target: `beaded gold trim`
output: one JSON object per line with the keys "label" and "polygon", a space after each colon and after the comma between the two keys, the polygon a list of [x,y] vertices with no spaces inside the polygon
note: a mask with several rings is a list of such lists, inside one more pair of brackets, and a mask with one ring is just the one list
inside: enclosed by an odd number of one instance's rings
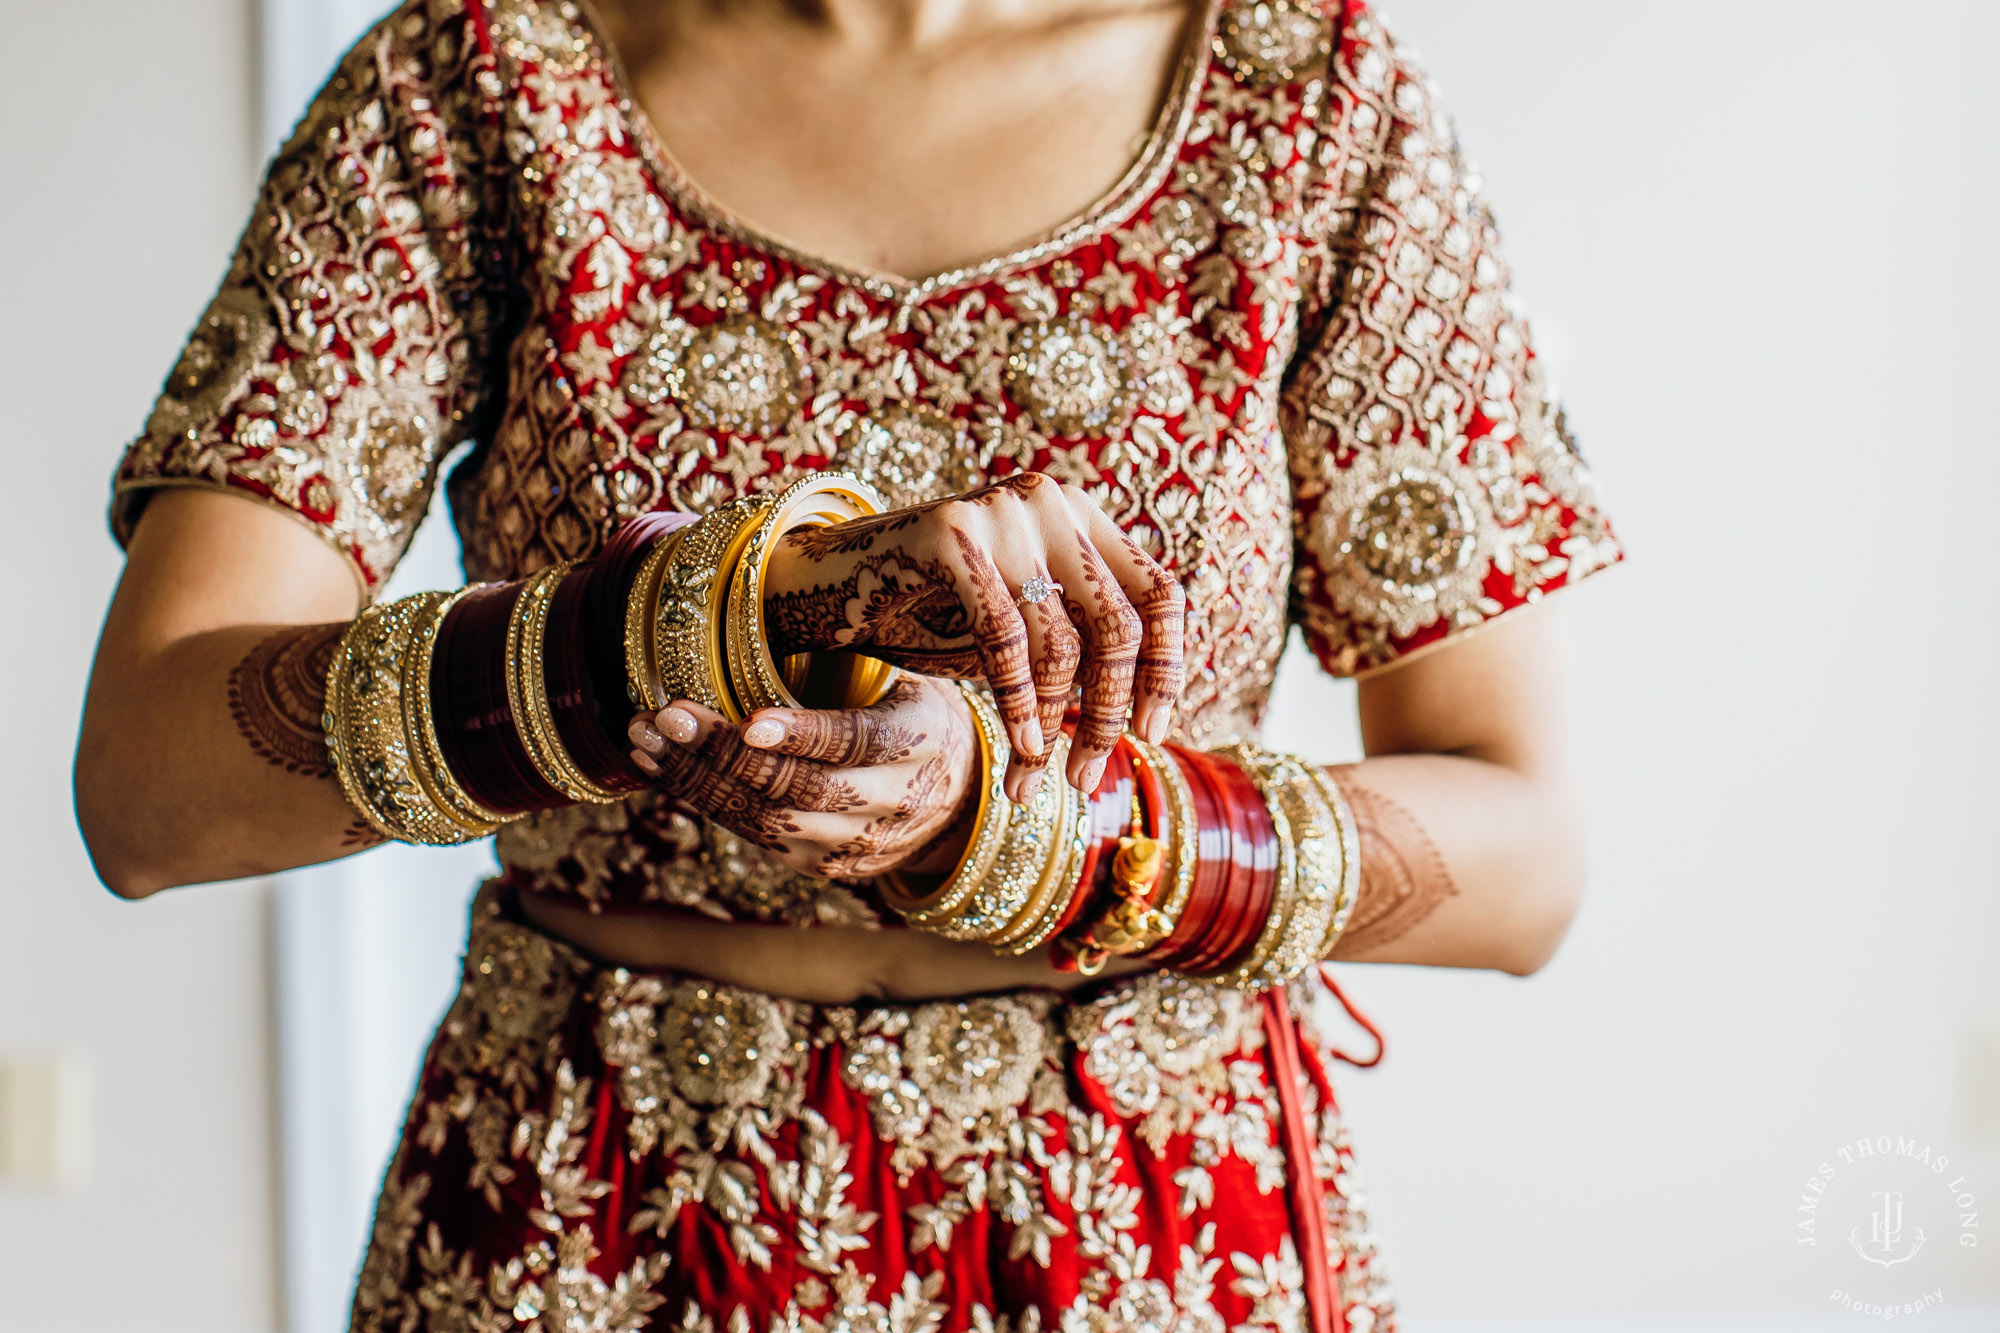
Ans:
{"label": "beaded gold trim", "polygon": [[453,845],[481,836],[457,824],[434,804],[415,776],[408,747],[402,696],[405,658],[412,649],[419,614],[449,594],[434,591],[365,609],[342,635],[329,668],[323,726],[335,775],[348,802],[376,831],[393,840],[430,845]]}
{"label": "beaded gold trim", "polygon": [[1034,891],[1028,909],[993,943],[1016,956],[1028,953],[1055,934],[1074,895],[1080,890],[1079,879],[1082,860],[1089,844],[1091,830],[1090,813],[1085,795],[1065,781],[1058,781],[1065,799],[1057,827],[1060,841],[1048,869]]}
{"label": "beaded gold trim", "polygon": [[1334,780],[1320,766],[1308,765],[1308,772],[1324,797],[1336,826],[1340,860],[1340,869],[1330,918],[1318,950],[1319,960],[1328,959],[1351,918],[1357,902],[1361,862],[1357,822],[1345,794]]}
{"label": "beaded gold trim", "polygon": [[[1018,920],[1027,907],[1036,888],[1048,877],[1052,860],[1058,853],[1061,840],[1058,832],[1067,804],[1065,783],[1045,779],[1027,805],[1012,808],[1004,838],[987,875],[961,913],[933,928],[949,938],[972,941],[992,941]],[[1050,751],[1049,767],[1059,772],[1066,758],[1070,738],[1061,734]]]}
{"label": "beaded gold trim", "polygon": [[660,693],[652,706],[656,709],[683,697],[735,718],[723,650],[722,620],[729,586],[728,576],[768,498],[741,497],[717,508],[681,531],[681,539],[666,557],[653,615],[653,661]]}

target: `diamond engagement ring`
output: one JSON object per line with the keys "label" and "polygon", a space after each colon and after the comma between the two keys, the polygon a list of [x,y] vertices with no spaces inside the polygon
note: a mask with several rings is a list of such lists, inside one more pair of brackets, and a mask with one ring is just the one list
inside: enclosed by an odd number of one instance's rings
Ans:
{"label": "diamond engagement ring", "polygon": [[1025,581],[1015,599],[1016,605],[1021,606],[1041,603],[1051,596],[1062,593],[1062,585],[1041,575],[1034,575]]}

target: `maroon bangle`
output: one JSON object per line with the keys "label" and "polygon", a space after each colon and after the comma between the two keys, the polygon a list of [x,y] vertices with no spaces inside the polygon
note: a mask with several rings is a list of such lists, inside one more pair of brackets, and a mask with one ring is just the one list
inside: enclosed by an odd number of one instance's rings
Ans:
{"label": "maroon bangle", "polygon": [[1250,852],[1248,884],[1240,898],[1234,898],[1215,937],[1219,947],[1195,965],[1203,970],[1221,969],[1240,957],[1254,945],[1272,910],[1279,851],[1276,832],[1259,790],[1239,767],[1222,759],[1209,759],[1232,818],[1239,821],[1238,865],[1242,865],[1246,848]]}
{"label": "maroon bangle", "polygon": [[1247,813],[1242,808],[1240,794],[1230,780],[1231,767],[1204,752],[1198,759],[1208,776],[1220,815],[1229,830],[1229,856],[1225,866],[1223,890],[1215,909],[1186,964],[1190,971],[1212,971],[1226,955],[1231,941],[1238,935],[1243,915],[1249,907],[1255,879],[1255,846]]}
{"label": "maroon bangle", "polygon": [[1167,745],[1166,750],[1181,769],[1189,789],[1196,815],[1198,856],[1188,900],[1173,933],[1157,953],[1158,960],[1169,966],[1180,966],[1199,951],[1224,897],[1232,861],[1231,830],[1201,755],[1177,745]]}
{"label": "maroon bangle", "polygon": [[655,511],[638,516],[619,529],[594,561],[583,602],[584,652],[589,680],[592,684],[601,728],[621,746],[634,712],[648,711],[647,701],[632,699],[626,673],[624,631],[630,590],[639,567],[658,540],[698,519],[698,515],[677,511]]}
{"label": "maroon bangle", "polygon": [[643,789],[649,782],[605,727],[589,668],[584,600],[594,568],[585,564],[569,571],[552,595],[544,637],[545,672],[551,716],[558,738],[574,763],[592,781],[609,792],[626,793]]}
{"label": "maroon bangle", "polygon": [[442,753],[450,770],[474,801],[498,813],[508,815],[555,808],[569,801],[536,773],[519,735],[507,692],[505,645],[509,619],[525,584],[516,582],[474,590],[455,606],[442,627],[432,670],[433,707]]}

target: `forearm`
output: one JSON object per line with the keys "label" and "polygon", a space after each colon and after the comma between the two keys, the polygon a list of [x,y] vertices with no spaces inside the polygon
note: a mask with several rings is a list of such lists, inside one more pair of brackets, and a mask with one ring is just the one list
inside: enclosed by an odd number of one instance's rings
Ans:
{"label": "forearm", "polygon": [[1353,810],[1359,834],[1360,885],[1354,912],[1333,953],[1335,959],[1494,969],[1527,975],[1545,964],[1561,941],[1580,901],[1586,874],[1579,803],[1562,782],[1479,758],[1441,754],[1384,755],[1328,770]]}
{"label": "forearm", "polygon": [[141,658],[101,666],[84,719],[75,772],[78,817],[100,875],[116,892],[137,898],[167,887],[264,874],[338,858],[380,841],[344,799],[329,763],[321,729],[326,666],[343,624],[304,626],[233,626],[180,638]]}

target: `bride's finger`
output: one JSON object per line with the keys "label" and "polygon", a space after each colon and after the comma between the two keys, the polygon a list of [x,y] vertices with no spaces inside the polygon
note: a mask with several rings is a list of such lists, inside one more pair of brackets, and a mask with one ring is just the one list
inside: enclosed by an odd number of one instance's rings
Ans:
{"label": "bride's finger", "polygon": [[945,723],[929,704],[930,693],[906,676],[883,699],[866,708],[833,710],[778,708],[762,708],[748,718],[742,733],[746,744],[758,749],[842,767],[864,767],[900,762]]}
{"label": "bride's finger", "polygon": [[1070,491],[1067,496],[1072,509],[1141,620],[1141,632],[1133,684],[1133,729],[1145,740],[1156,743],[1164,739],[1185,681],[1184,652],[1185,594],[1180,584],[1081,491]]}
{"label": "bride's finger", "polygon": [[971,636],[985,671],[986,680],[1015,752],[1005,782],[1009,798],[1020,801],[1019,787],[1030,767],[1029,760],[1042,754],[1046,742],[1037,715],[1037,702],[1026,627],[1011,590],[981,540],[963,530],[953,529],[954,549],[949,556],[961,578],[960,595],[969,621]]}

